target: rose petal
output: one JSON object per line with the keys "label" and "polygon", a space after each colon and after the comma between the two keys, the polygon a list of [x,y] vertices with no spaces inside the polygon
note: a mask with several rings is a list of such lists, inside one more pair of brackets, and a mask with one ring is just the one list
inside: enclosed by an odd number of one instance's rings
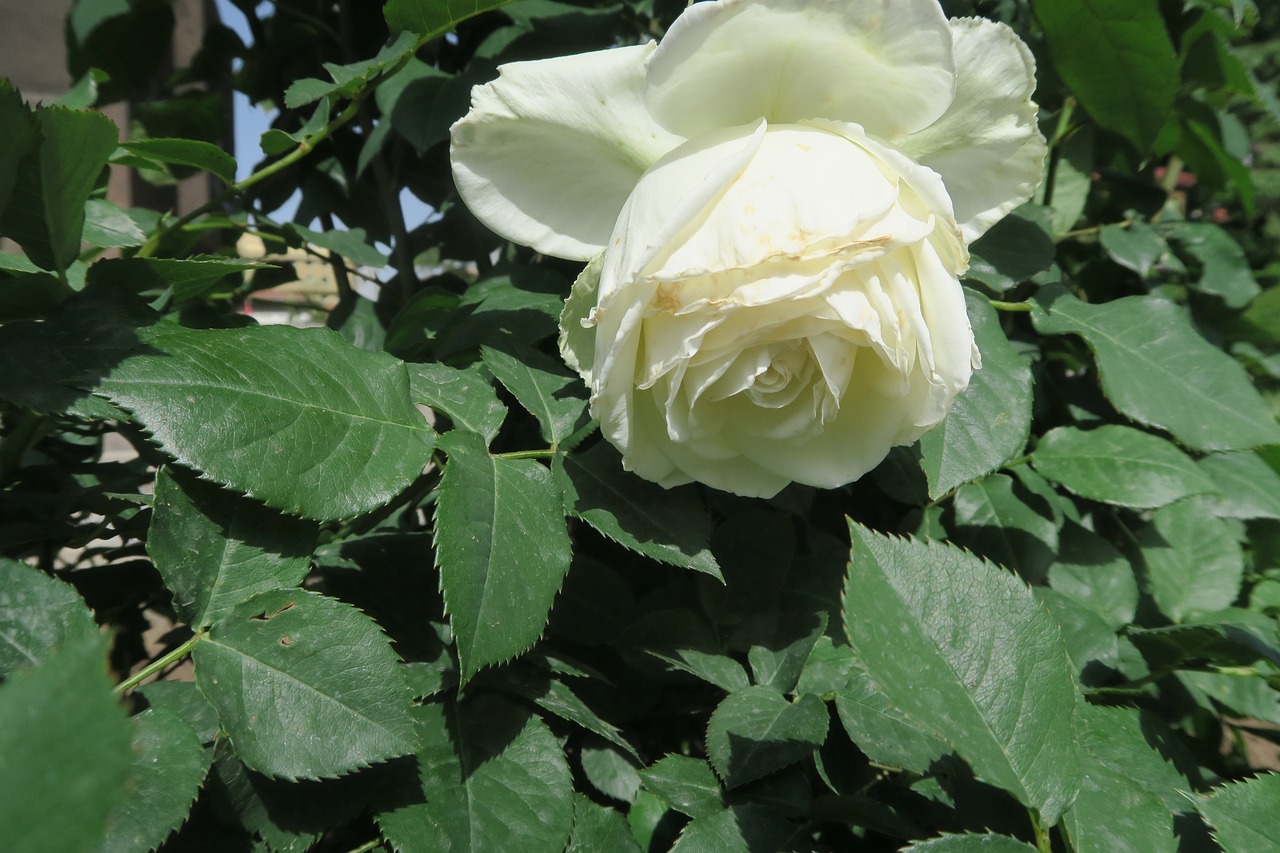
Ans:
{"label": "rose petal", "polygon": [[656,47],[650,44],[501,66],[499,78],[474,90],[470,112],[452,127],[451,155],[455,182],[466,205],[493,231],[544,253],[574,260],[587,260],[602,251],[627,197],[646,168],[683,140],[657,125],[644,108],[641,91],[647,64]]}
{"label": "rose petal", "polygon": [[595,336],[594,321],[589,319],[597,301],[600,272],[603,262],[603,252],[593,258],[575,280],[560,317],[559,349],[566,364],[581,375],[588,388],[592,383],[592,373],[595,357]]}
{"label": "rose petal", "polygon": [[1035,62],[1029,50],[1009,27],[983,19],[969,18],[951,21],[957,76],[956,98],[944,115],[931,126],[902,140],[899,147],[911,157],[941,174],[950,195],[966,241],[971,243],[1004,215],[1033,196],[1042,176],[1046,143],[1036,124],[1037,108],[1031,99],[1035,86]]}
{"label": "rose petal", "polygon": [[925,128],[943,114],[954,92],[954,68],[948,24],[936,0],[828,0],[819,3],[814,0],[723,0],[692,5],[680,15],[664,37],[650,65],[644,102],[663,127],[686,137],[764,117],[772,124],[820,118],[857,122],[873,134],[890,139]]}

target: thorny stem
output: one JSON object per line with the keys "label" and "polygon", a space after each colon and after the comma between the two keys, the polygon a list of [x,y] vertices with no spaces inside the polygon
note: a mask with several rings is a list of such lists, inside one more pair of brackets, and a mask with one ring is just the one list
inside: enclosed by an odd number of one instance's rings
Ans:
{"label": "thorny stem", "polygon": [[121,695],[133,689],[146,679],[179,661],[191,652],[195,647],[205,636],[203,632],[197,632],[195,635],[166,654],[144,667],[136,673],[118,684],[115,688],[115,692]]}

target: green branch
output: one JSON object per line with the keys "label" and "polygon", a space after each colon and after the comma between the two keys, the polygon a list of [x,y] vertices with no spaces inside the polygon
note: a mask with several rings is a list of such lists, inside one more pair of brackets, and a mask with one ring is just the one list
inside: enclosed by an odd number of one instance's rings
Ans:
{"label": "green branch", "polygon": [[115,689],[116,694],[122,695],[136,687],[150,676],[155,674],[186,657],[205,636],[204,632],[198,632],[188,640],[161,657],[144,667],[136,673],[118,684]]}

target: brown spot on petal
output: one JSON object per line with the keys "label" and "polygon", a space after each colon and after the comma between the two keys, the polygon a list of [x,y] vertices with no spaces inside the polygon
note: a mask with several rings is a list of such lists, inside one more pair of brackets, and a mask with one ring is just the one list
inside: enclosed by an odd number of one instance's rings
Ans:
{"label": "brown spot on petal", "polygon": [[683,306],[680,297],[676,283],[671,282],[662,282],[658,287],[653,297],[652,304],[657,310],[669,313],[675,313]]}

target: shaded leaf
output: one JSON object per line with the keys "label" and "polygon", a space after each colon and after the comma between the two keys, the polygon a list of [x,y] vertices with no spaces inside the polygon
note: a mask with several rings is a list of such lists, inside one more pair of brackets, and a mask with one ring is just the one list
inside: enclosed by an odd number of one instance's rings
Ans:
{"label": "shaded leaf", "polygon": [[642,784],[669,807],[694,818],[709,816],[722,810],[724,805],[720,783],[709,765],[704,760],[680,755],[668,755],[640,772]]}
{"label": "shaded leaf", "polygon": [[1139,592],[1133,568],[1125,558],[1110,542],[1093,532],[1072,522],[1065,525],[1060,534],[1061,547],[1057,560],[1049,571],[1048,580],[1052,589],[1101,615],[1111,627],[1117,628],[1132,621],[1138,604]]}
{"label": "shaded leaf", "polygon": [[236,159],[218,146],[208,142],[184,138],[149,138],[122,142],[120,147],[136,155],[157,163],[187,166],[208,171],[229,185],[235,183],[236,173]]}
{"label": "shaded leaf", "polygon": [[107,259],[96,262],[89,269],[88,280],[93,283],[106,283],[135,292],[172,290],[174,301],[180,303],[203,296],[229,276],[237,275],[250,270],[268,268],[269,265],[246,259],[209,256],[194,256],[185,258],[123,258]]}
{"label": "shaded leaf", "polygon": [[855,674],[834,700],[842,724],[850,739],[873,761],[924,774],[936,760],[952,751],[940,736],[910,718],[892,702],[865,672]]}
{"label": "shaded leaf", "polygon": [[318,533],[316,524],[280,514],[254,501],[231,493],[180,469],[163,468],[157,473],[153,516],[149,527],[148,552],[172,594],[178,614],[195,629],[220,621],[242,602],[258,593],[298,586],[309,571]]}
{"label": "shaded leaf", "polygon": [[491,697],[480,697],[457,708],[432,703],[413,710],[422,747],[417,754],[416,796],[403,804],[397,803],[374,816],[384,836],[402,853],[434,853],[441,850],[518,850],[530,853],[561,853],[570,836],[575,812],[571,775],[560,746],[549,729],[533,714]]}
{"label": "shaded leaf", "polygon": [[625,819],[619,811],[596,804],[581,794],[574,794],[574,820],[572,832],[566,853],[598,853],[603,850],[619,853],[641,853],[641,849],[631,833]]}
{"label": "shaded leaf", "polygon": [[1274,623],[1271,623],[1270,637],[1253,632],[1246,626],[1227,623],[1196,623],[1154,628],[1135,628],[1128,631],[1127,636],[1142,653],[1153,671],[1163,671],[1183,666],[1210,663],[1222,666],[1246,666],[1265,659],[1280,667],[1280,651],[1276,644]]}
{"label": "shaded leaf", "polygon": [[1231,604],[1237,596],[1244,570],[1243,554],[1227,523],[1207,513],[1197,501],[1183,501],[1158,511],[1139,535],[1146,576],[1152,597],[1165,615],[1177,623],[1195,612],[1219,610]]}
{"label": "shaded leaf", "polygon": [[794,703],[788,701],[779,693],[763,686],[751,686],[735,691],[725,698],[711,715],[707,731],[707,750],[710,762],[729,788],[738,787],[803,759],[820,746],[826,738],[828,718],[825,706],[816,696],[806,695]]}
{"label": "shaded leaf", "polygon": [[31,259],[43,268],[63,274],[79,254],[81,235],[85,219],[85,204],[117,142],[118,129],[108,118],[96,112],[77,112],[58,107],[42,107],[35,112],[41,140],[21,161],[8,206],[0,211],[0,232],[20,245]]}
{"label": "shaded leaf", "polygon": [[426,40],[438,37],[452,29],[460,22],[480,13],[506,5],[512,0],[388,0],[383,10],[388,27],[394,32],[408,29]]}
{"label": "shaded leaf", "polygon": [[662,562],[701,572],[722,580],[720,568],[710,549],[711,525],[704,505],[694,488],[680,488],[667,490],[624,471],[618,452],[605,442],[598,442],[589,451],[555,457],[553,465],[556,481],[562,492],[566,512],[582,519],[606,537],[636,552]]}
{"label": "shaded leaf", "polygon": [[1014,350],[1001,329],[998,317],[985,298],[967,289],[965,293],[970,318],[983,363],[982,369],[974,373],[968,389],[958,397],[950,412],[937,428],[926,433],[920,440],[922,467],[928,479],[930,498],[937,498],[961,484],[990,473],[1022,452],[1029,434],[1031,417],[1031,375],[1028,361]]}
{"label": "shaded leaf", "polygon": [[796,829],[791,823],[771,810],[750,804],[734,806],[712,815],[693,820],[685,827],[676,843],[671,849],[671,853],[753,853],[757,851],[786,849]]}
{"label": "shaded leaf", "polygon": [[578,376],[535,350],[512,344],[510,353],[484,346],[481,350],[486,365],[494,375],[539,422],[542,436],[554,448],[571,435],[586,425],[590,419],[587,409],[586,391]]}
{"label": "shaded leaf", "polygon": [[902,849],[902,853],[1032,853],[1036,848],[1019,840],[1006,836],[987,833],[989,834],[978,834],[949,835],[916,843]]}
{"label": "shaded leaf", "polygon": [[1027,490],[1006,474],[995,474],[962,487],[954,494],[955,541],[994,562],[1018,571],[1026,578],[1042,578],[1056,555],[1058,547],[1058,529],[1047,501]]}
{"label": "shaded leaf", "polygon": [[1263,518],[1280,519],[1280,475],[1254,452],[1217,454],[1203,458],[1197,463],[1213,482],[1218,493],[1207,499],[1214,515],[1227,518]]}

